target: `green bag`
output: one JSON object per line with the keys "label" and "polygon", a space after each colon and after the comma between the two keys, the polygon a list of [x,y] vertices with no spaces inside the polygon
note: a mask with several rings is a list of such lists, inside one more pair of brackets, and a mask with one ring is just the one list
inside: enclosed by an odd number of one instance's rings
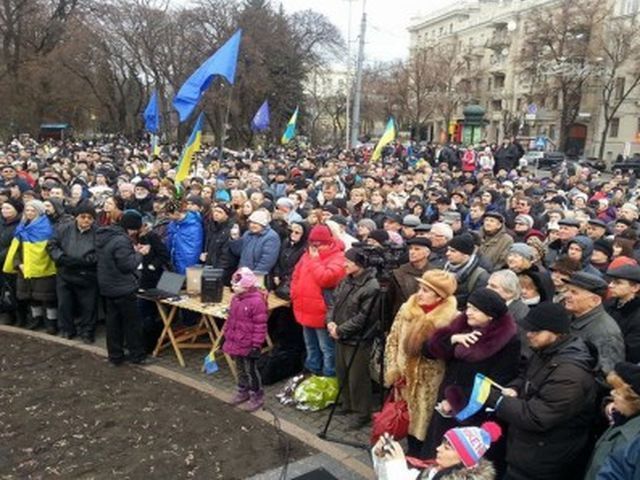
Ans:
{"label": "green bag", "polygon": [[339,389],[338,382],[336,377],[323,377],[314,375],[301,382],[294,392],[294,399],[296,403],[296,408],[300,410],[309,411],[318,411],[326,408],[335,403]]}

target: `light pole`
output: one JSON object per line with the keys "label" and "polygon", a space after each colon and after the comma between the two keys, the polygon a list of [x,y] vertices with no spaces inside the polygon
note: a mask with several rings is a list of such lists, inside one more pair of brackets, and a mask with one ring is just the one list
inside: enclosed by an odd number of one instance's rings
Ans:
{"label": "light pole", "polygon": [[346,71],[346,79],[345,83],[346,89],[346,107],[345,111],[346,115],[345,138],[345,143],[347,151],[350,147],[350,138],[351,114],[350,110],[351,104],[351,91],[352,87],[351,70],[351,41],[352,13],[352,3],[358,0],[344,0],[348,2],[348,14],[347,37],[347,48]]}
{"label": "light pole", "polygon": [[361,97],[362,73],[364,58],[365,35],[366,29],[366,0],[363,0],[362,16],[360,33],[359,44],[358,58],[356,74],[356,80],[354,101],[353,108],[353,123],[351,131],[351,145],[357,144],[360,128],[360,109]]}

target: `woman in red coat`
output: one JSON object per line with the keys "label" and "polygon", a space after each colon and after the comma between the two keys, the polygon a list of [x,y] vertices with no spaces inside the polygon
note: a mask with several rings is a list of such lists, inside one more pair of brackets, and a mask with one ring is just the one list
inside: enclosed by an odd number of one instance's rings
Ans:
{"label": "woman in red coat", "polygon": [[291,299],[296,320],[302,325],[306,350],[305,368],[316,375],[329,376],[335,376],[334,343],[327,331],[325,319],[327,311],[327,303],[331,302],[332,292],[345,275],[345,261],[342,243],[333,237],[329,228],[324,225],[317,225],[311,230],[308,240],[309,247],[297,264],[293,273],[291,287]]}

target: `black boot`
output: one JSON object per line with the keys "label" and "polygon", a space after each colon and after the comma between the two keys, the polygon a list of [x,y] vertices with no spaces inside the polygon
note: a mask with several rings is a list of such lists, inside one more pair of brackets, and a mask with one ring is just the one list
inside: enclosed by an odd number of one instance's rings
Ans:
{"label": "black boot", "polygon": [[26,328],[30,330],[37,330],[41,329],[44,325],[44,321],[42,316],[37,316],[39,317],[33,317],[30,322],[27,323]]}
{"label": "black boot", "polygon": [[57,319],[46,319],[45,321],[45,325],[46,333],[50,334],[51,335],[56,335],[58,332],[57,323]]}

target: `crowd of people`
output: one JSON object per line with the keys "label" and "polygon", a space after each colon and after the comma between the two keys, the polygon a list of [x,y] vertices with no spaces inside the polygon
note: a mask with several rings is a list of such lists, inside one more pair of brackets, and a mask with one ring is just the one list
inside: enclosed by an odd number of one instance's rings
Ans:
{"label": "crowd of people", "polygon": [[[267,327],[264,290],[290,301],[290,307],[272,313],[279,325],[274,340],[281,349],[303,345],[304,369],[313,375],[336,376],[343,387],[339,411],[353,428],[364,428],[371,420],[374,381],[399,390],[409,413],[408,457],[437,460],[435,464],[422,464],[422,478],[587,479],[632,479],[640,475],[640,190],[632,172],[616,171],[608,175],[578,166],[562,166],[540,177],[519,161],[524,152],[516,140],[497,146],[392,145],[377,163],[363,150],[278,148],[237,152],[204,149],[192,166],[192,176],[176,183],[177,150],[166,146],[158,157],[150,154],[149,145],[117,140],[102,143],[14,141],[0,147],[0,263],[2,267],[1,309],[7,323],[93,343],[98,322],[105,320],[109,364],[144,363],[159,322],[153,303],[138,297],[138,290],[155,287],[164,270],[183,273],[191,266],[205,264],[223,271],[223,281],[234,289],[226,351],[236,357],[241,373],[233,403],[255,411],[265,402],[258,362]],[[462,422],[455,417],[467,405],[478,372],[495,382],[484,409]],[[375,448],[378,470],[406,461],[399,446],[387,439]],[[187,326],[195,320],[185,313],[179,321]],[[369,372],[382,370],[381,379]]]}

